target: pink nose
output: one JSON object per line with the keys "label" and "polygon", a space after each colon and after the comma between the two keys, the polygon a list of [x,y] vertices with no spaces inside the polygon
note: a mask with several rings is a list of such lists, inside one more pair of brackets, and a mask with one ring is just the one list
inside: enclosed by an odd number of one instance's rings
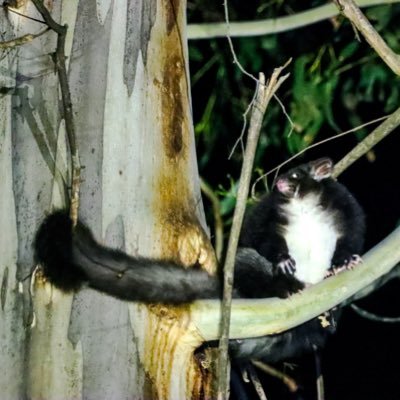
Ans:
{"label": "pink nose", "polygon": [[285,191],[285,190],[287,187],[287,182],[283,179],[281,178],[277,180],[276,185],[279,191],[281,192]]}

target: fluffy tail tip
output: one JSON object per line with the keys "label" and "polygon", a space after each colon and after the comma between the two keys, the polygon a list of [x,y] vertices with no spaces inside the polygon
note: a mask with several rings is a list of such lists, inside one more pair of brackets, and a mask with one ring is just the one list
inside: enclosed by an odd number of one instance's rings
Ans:
{"label": "fluffy tail tip", "polygon": [[73,229],[72,222],[67,212],[62,209],[51,214],[43,221],[36,234],[34,245],[36,261],[40,263],[43,269],[44,275],[57,287],[65,291],[71,291],[77,289],[81,285],[83,278],[83,273],[74,265],[72,257]]}

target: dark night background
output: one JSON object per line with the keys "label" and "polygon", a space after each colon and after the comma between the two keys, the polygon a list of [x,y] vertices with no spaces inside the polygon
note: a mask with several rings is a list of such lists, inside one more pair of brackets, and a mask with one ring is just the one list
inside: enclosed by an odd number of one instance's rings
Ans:
{"label": "dark night background", "polygon": [[[234,39],[234,45],[239,59],[247,70],[255,75],[262,70],[268,77],[274,67],[280,66],[291,56],[293,61],[288,70],[291,74],[278,93],[295,124],[300,121],[293,134],[297,140],[287,139],[288,124],[276,102],[268,108],[256,161],[254,179],[310,144],[392,112],[400,106],[400,79],[377,57],[372,49],[363,41],[347,51],[349,43],[355,43],[354,33],[349,23],[342,18],[335,18],[289,32],[265,37]],[[254,83],[242,75],[233,63],[226,38],[190,42],[193,111],[201,176],[207,181],[221,200],[221,210],[228,232],[233,203],[231,192],[238,179],[241,159],[239,149],[229,161],[228,156],[241,131],[242,115],[254,92]],[[400,400],[400,352],[398,342],[400,335],[400,324],[373,322],[361,317],[348,307],[344,311],[336,334],[329,342],[322,357],[326,400],[353,399]],[[371,248],[391,232],[400,222],[399,153],[399,127],[340,176],[339,180],[349,188],[362,205],[367,215],[367,232],[365,250]],[[230,1],[231,20],[252,20],[290,14],[325,3],[318,1],[297,2],[291,1],[269,1],[264,8],[261,2]],[[302,387],[301,393],[292,396],[280,381],[259,373],[263,378],[268,399],[316,399],[313,356],[293,361],[298,367],[288,372]],[[396,52],[400,54],[400,3],[364,9],[373,24]],[[361,307],[382,316],[400,316],[400,282],[393,280],[373,294],[357,303]],[[373,125],[355,134],[351,134],[308,151],[289,166],[328,155],[337,162],[377,125]],[[222,4],[211,1],[188,1],[188,22],[223,21]],[[315,115],[320,125],[302,119],[301,93],[311,94],[309,99],[320,112]],[[319,97],[320,92],[328,93],[329,98]],[[334,55],[345,54],[344,61]],[[311,141],[305,136],[311,131]],[[306,78],[299,72],[302,67]],[[250,392],[250,398],[258,398]],[[214,225],[210,216],[209,225]]]}

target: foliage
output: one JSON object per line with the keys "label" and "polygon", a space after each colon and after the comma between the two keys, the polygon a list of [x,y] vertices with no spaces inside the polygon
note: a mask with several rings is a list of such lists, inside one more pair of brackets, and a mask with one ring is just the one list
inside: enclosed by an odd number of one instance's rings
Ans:
{"label": "foliage", "polygon": [[[239,61],[246,70],[256,76],[260,70],[268,76],[274,68],[283,64],[290,58],[294,59],[288,69],[292,77],[283,86],[278,94],[293,122],[293,126],[285,116],[278,102],[272,102],[267,112],[256,158],[256,170],[261,174],[285,159],[317,141],[391,112],[399,105],[400,89],[399,80],[364,40],[358,41],[350,22],[339,16],[303,28],[274,35],[233,39],[234,47]],[[243,74],[232,62],[232,56],[226,38],[189,42],[194,118],[199,160],[200,173],[212,186],[220,188],[218,192],[222,199],[223,214],[233,207],[232,189],[237,185],[231,176],[238,176],[241,159],[240,145],[228,161],[228,157],[242,129],[244,113],[254,93],[254,82]],[[230,0],[229,4],[231,20],[254,20],[262,18],[272,18],[297,12],[326,3],[321,1],[302,2],[275,0],[260,2],[243,2]],[[398,22],[400,11],[400,4],[387,4],[365,9],[367,16],[384,39],[394,51],[400,53],[400,26]],[[223,8],[219,2],[193,0],[189,2],[188,22],[224,21]],[[355,133],[354,140],[361,140],[370,130],[366,129]],[[343,156],[347,149],[341,149],[339,141],[333,152]],[[228,170],[231,175],[227,184]],[[230,188],[221,191],[222,186]]]}

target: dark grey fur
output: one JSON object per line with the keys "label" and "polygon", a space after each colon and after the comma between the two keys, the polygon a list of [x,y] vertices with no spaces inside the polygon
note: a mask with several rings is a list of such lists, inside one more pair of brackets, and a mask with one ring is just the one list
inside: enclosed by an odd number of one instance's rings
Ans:
{"label": "dark grey fur", "polygon": [[[120,251],[103,246],[96,242],[90,230],[79,221],[75,230],[66,211],[57,211],[45,219],[37,233],[35,241],[36,258],[42,265],[44,273],[54,285],[65,291],[74,291],[85,285],[124,300],[152,303],[182,304],[198,299],[221,298],[220,280],[195,267],[187,269],[171,261],[130,256]],[[252,211],[246,220],[241,237],[241,247],[236,255],[235,272],[235,297],[256,298],[287,297],[305,286],[291,274],[276,268],[276,263],[288,256],[286,244],[280,235],[280,226],[290,229],[286,216],[280,213],[280,205],[287,200],[276,188],[269,197],[265,197]],[[338,265],[346,264],[351,256],[361,250],[364,231],[364,216],[358,203],[344,187],[331,179],[314,179],[316,166],[323,175],[330,172],[333,163],[328,159],[321,159],[293,169],[281,176],[290,183],[290,192],[295,191],[301,195],[311,190],[323,191],[321,206],[334,211],[343,232],[343,238],[338,241],[332,263]],[[317,318],[281,334],[251,339],[231,341],[231,355],[239,359],[254,358],[276,361],[301,354],[323,345],[328,337],[335,329],[334,318],[331,316],[331,327],[327,329],[322,328]],[[297,173],[299,179],[292,180],[293,171]]]}

